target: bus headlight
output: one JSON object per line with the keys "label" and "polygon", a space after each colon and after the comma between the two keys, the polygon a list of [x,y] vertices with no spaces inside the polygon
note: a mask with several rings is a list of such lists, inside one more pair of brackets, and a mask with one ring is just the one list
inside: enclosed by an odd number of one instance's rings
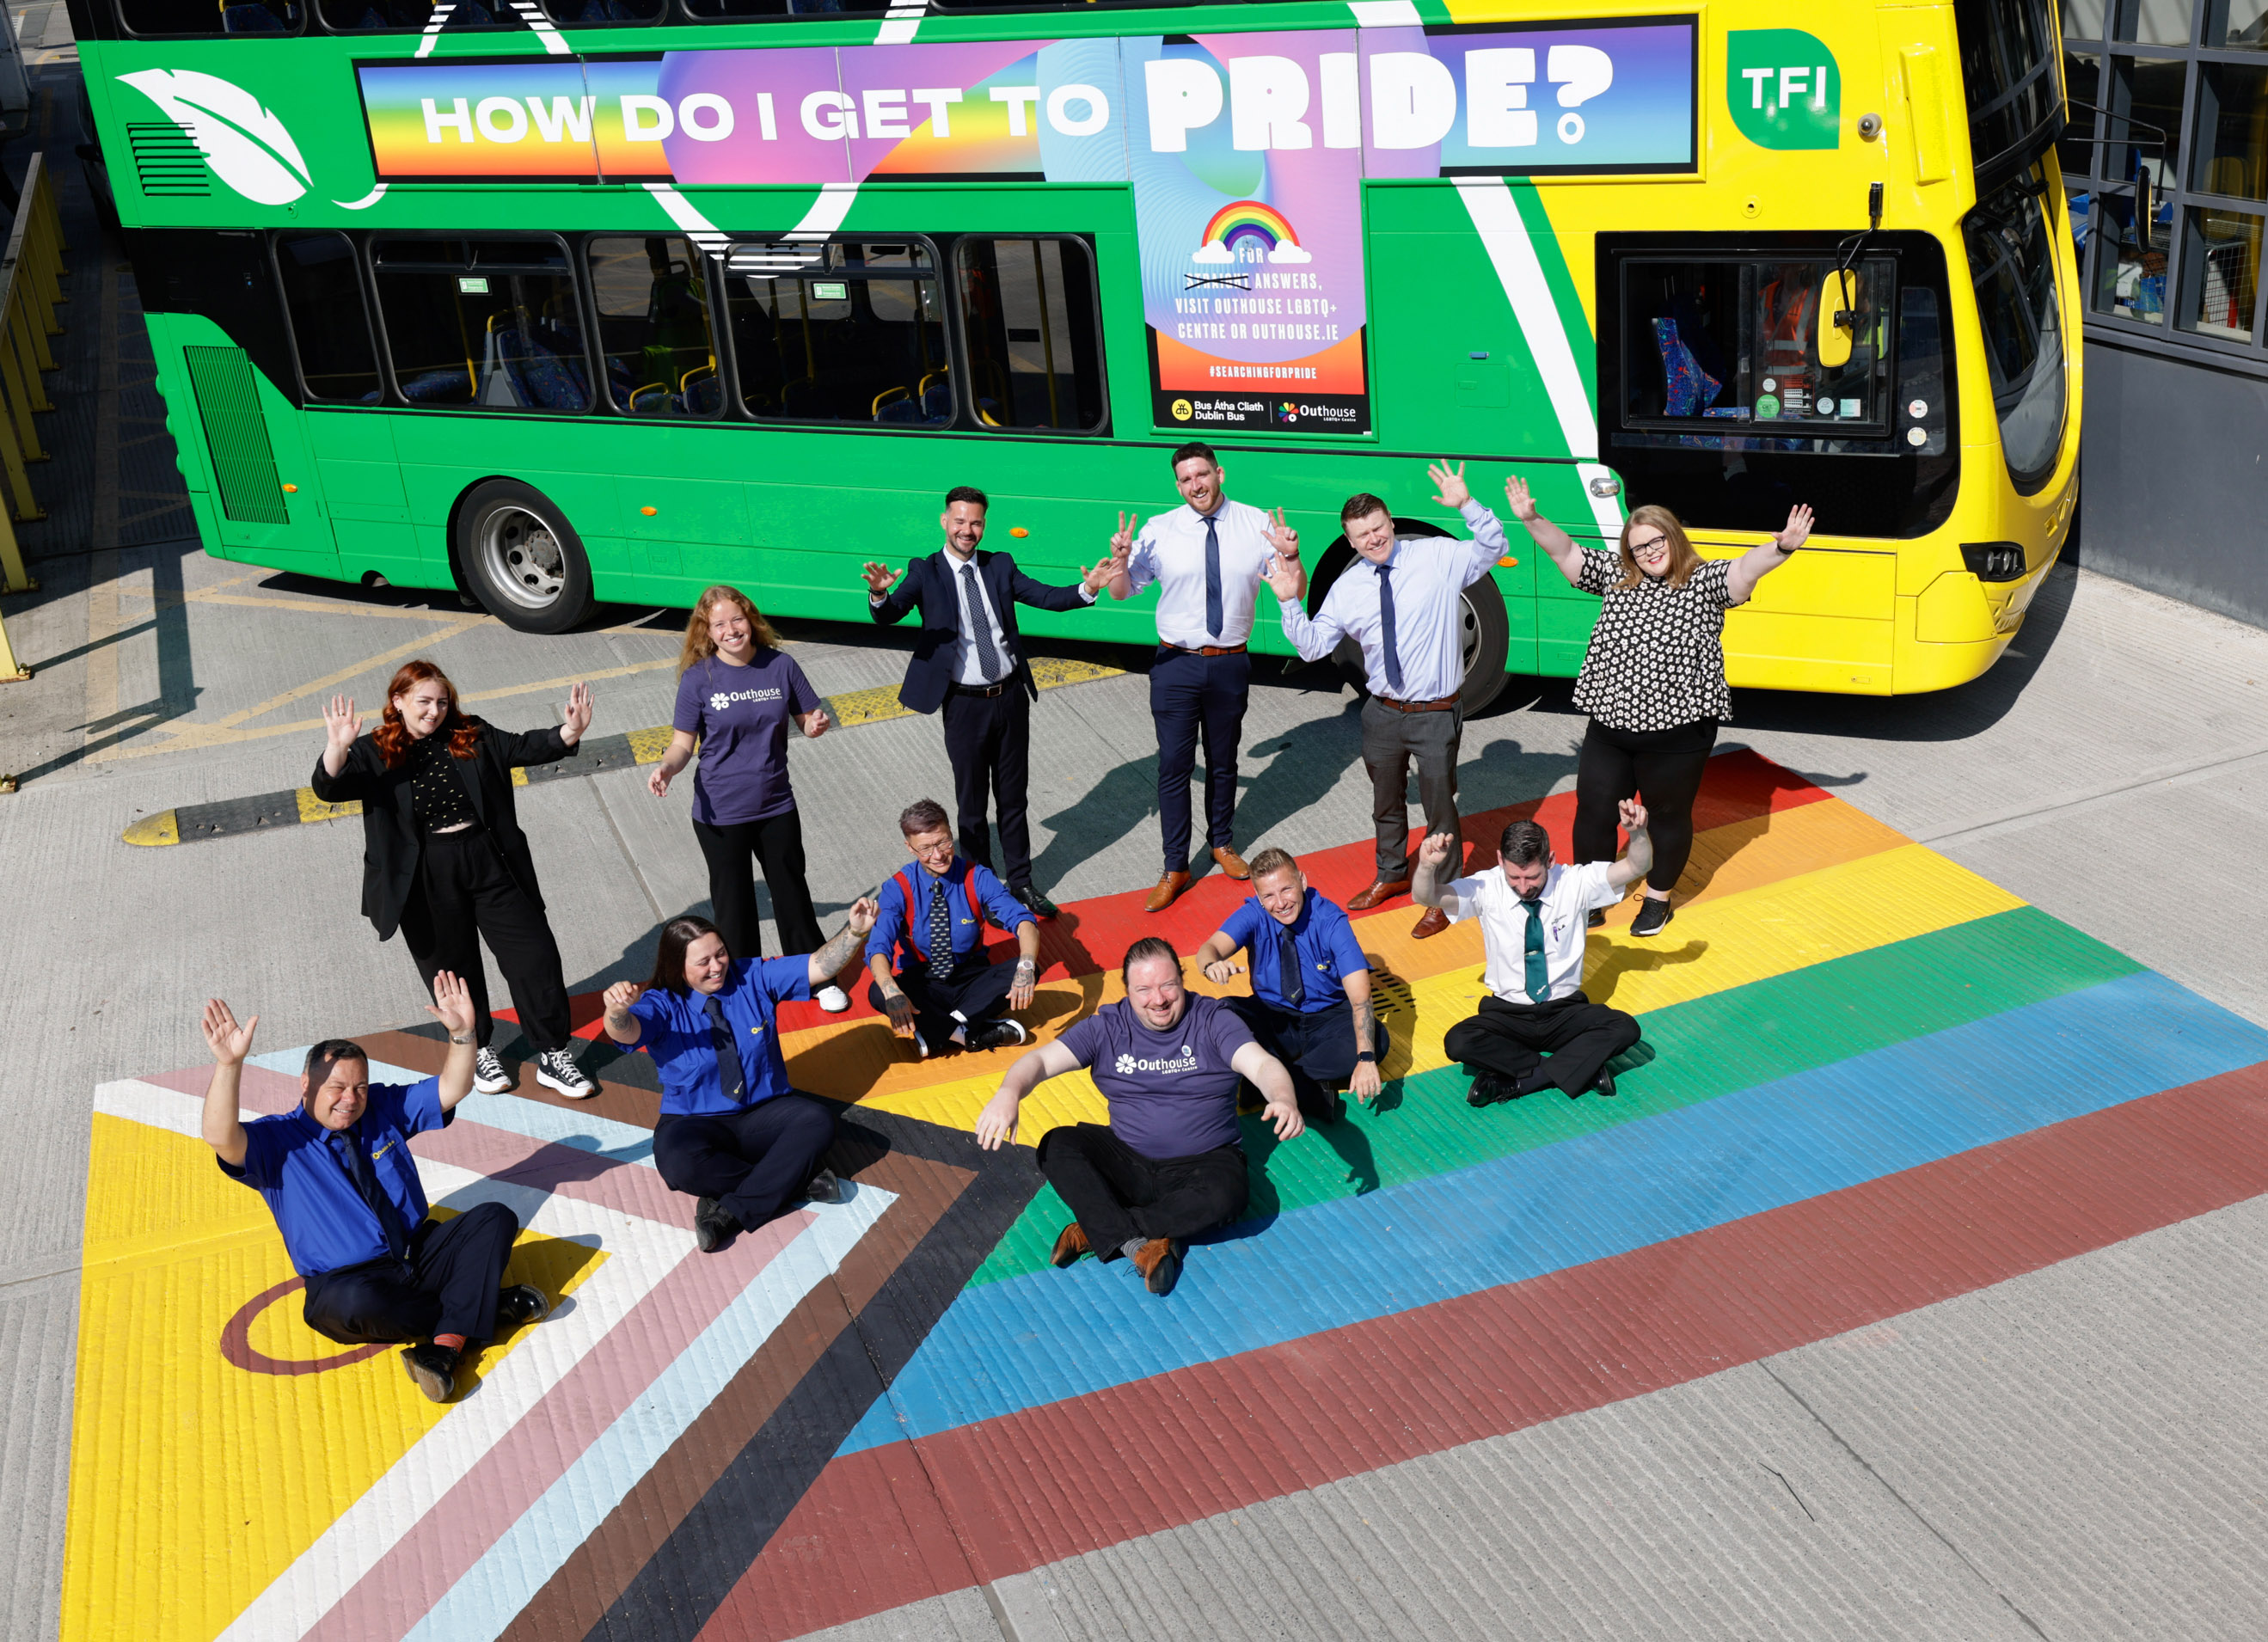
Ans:
{"label": "bus headlight", "polygon": [[2003,583],[2020,579],[2025,573],[2027,566],[2025,550],[2020,544],[2010,542],[1962,543],[1960,550],[1967,569],[1984,583]]}

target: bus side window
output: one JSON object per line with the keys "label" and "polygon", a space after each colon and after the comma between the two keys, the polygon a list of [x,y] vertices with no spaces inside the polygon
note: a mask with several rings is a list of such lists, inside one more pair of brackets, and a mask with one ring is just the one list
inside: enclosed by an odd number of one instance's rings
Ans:
{"label": "bus side window", "polygon": [[743,404],[749,414],[763,419],[941,427],[955,419],[954,393],[934,260],[926,244],[902,242],[836,242],[824,246],[739,244],[727,259],[726,308]]}
{"label": "bus side window", "polygon": [[310,401],[377,404],[383,395],[352,245],[342,232],[279,234],[275,249],[302,380]]}
{"label": "bus side window", "polygon": [[666,9],[666,0],[541,0],[545,10],[554,22],[563,26],[585,27],[651,24],[661,18]]}
{"label": "bus side window", "polygon": [[890,0],[682,0],[685,12],[696,21],[736,21],[759,18],[821,17],[844,14],[873,14],[887,11]]}
{"label": "bus side window", "polygon": [[119,0],[119,17],[128,34],[142,37],[173,37],[296,34],[302,31],[304,13],[298,0]]}
{"label": "bus side window", "polygon": [[577,289],[564,248],[556,239],[390,239],[375,241],[372,248],[379,313],[396,384],[407,402],[571,413],[591,409],[593,398]]}
{"label": "bus side window", "polygon": [[955,249],[955,276],[970,370],[969,394],[978,423],[989,427],[1092,431],[1101,428],[1107,416],[1094,269],[1088,247],[1075,239],[961,239]]}
{"label": "bus side window", "polygon": [[[318,0],[323,21],[331,31],[341,33],[422,33],[432,18],[434,7],[422,0]],[[525,26],[504,0],[459,0],[444,21],[446,30],[453,33],[470,29],[519,28]]]}
{"label": "bus side window", "polygon": [[724,396],[710,324],[705,261],[681,236],[596,237],[585,247],[598,320],[598,345],[608,398],[617,410],[641,416],[710,416],[723,409]]}

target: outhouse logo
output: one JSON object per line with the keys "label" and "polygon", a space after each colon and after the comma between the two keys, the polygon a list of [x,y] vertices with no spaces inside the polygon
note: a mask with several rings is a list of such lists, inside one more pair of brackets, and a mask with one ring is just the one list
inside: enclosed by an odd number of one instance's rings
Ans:
{"label": "outhouse logo", "polygon": [[1734,124],[1750,142],[1774,150],[1835,150],[1839,141],[1840,68],[1825,43],[1806,32],[1789,29],[1731,31],[1728,36],[1727,97]]}

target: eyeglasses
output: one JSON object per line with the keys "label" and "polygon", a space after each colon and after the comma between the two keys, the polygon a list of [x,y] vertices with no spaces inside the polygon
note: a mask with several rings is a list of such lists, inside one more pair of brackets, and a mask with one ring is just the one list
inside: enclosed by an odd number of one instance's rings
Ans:
{"label": "eyeglasses", "polygon": [[1669,545],[1666,536],[1658,535],[1652,538],[1641,540],[1631,540],[1628,544],[1630,551],[1635,556],[1650,556],[1658,550],[1666,552]]}

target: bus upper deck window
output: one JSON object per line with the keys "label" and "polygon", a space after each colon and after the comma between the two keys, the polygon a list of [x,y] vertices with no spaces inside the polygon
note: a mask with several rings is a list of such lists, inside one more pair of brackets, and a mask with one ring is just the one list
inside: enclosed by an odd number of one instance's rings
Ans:
{"label": "bus upper deck window", "polygon": [[546,12],[555,23],[563,26],[589,27],[645,25],[659,21],[666,11],[666,0],[541,0]]}
{"label": "bus upper deck window", "polygon": [[311,401],[376,404],[383,396],[352,243],[341,232],[282,234],[276,239],[276,254],[304,387]]}
{"label": "bus upper deck window", "polygon": [[706,261],[681,236],[595,237],[585,250],[597,314],[598,346],[608,396],[616,409],[644,417],[709,416],[719,413],[725,399],[711,327]]}
{"label": "bus upper deck window", "polygon": [[2052,236],[2042,207],[2041,180],[2036,173],[2012,181],[1979,202],[1963,222],[1963,238],[1977,296],[1985,356],[2007,466],[2020,493],[2035,493],[2050,477],[2062,445],[2067,400]]}
{"label": "bus upper deck window", "polygon": [[1100,322],[1091,254],[1083,241],[1052,239],[1000,239],[964,238],[955,248],[955,277],[971,375],[970,392],[976,420],[984,426],[1086,431],[1101,427],[1107,415],[1100,343]]}
{"label": "bus upper deck window", "polygon": [[764,419],[936,427],[950,424],[956,412],[935,259],[925,241],[840,241],[823,245],[743,243],[733,246],[726,261],[725,307],[742,401],[748,413]]}
{"label": "bus upper deck window", "polygon": [[301,33],[305,15],[298,0],[119,0],[119,15],[128,34],[144,37],[185,37],[270,36]]}
{"label": "bus upper deck window", "polygon": [[374,284],[394,380],[401,397],[412,405],[466,406],[571,413],[589,410],[593,402],[578,293],[563,246],[551,238],[519,239],[383,239],[373,242]]}
{"label": "bus upper deck window", "polygon": [[681,0],[685,12],[697,21],[739,21],[774,18],[788,19],[799,17],[822,18],[850,14],[874,14],[887,11],[890,0]]}
{"label": "bus upper deck window", "polygon": [[[433,20],[435,6],[425,0],[317,0],[324,24],[335,33],[422,33]],[[504,0],[458,0],[443,22],[447,32],[526,27]]]}

